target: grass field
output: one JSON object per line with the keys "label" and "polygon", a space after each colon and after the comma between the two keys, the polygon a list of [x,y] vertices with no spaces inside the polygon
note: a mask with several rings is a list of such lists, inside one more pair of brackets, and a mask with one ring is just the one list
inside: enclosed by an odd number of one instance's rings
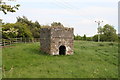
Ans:
{"label": "grass field", "polygon": [[45,54],[39,50],[40,46],[39,43],[29,43],[25,44],[23,43],[19,44],[15,44],[11,46],[5,47],[4,46],[2,54],[3,56],[3,72],[2,76],[5,78],[117,78],[118,76],[118,45],[117,43],[105,42],[101,43],[103,42],[97,43],[99,42],[89,42],[79,41],[75,41],[74,44],[74,55],[68,56],[53,56]]}
{"label": "grass field", "polygon": [[2,48],[0,48],[0,80],[2,77]]}

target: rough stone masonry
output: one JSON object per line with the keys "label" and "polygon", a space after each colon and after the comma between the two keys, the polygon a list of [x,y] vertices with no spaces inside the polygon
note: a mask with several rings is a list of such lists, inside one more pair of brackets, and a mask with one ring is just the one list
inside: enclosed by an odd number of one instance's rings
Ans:
{"label": "rough stone masonry", "polygon": [[74,29],[73,28],[61,27],[51,27],[47,28],[42,28],[40,32],[40,47],[43,52],[53,55],[69,55],[73,54],[73,43],[74,37],[73,33]]}

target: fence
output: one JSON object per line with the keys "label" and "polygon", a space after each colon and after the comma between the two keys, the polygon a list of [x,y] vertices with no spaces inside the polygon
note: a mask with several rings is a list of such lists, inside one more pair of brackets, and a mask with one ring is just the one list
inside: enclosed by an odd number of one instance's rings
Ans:
{"label": "fence", "polygon": [[9,39],[0,39],[0,45],[3,46],[10,45],[16,43],[27,43],[34,42],[32,43],[36,42],[39,42],[40,40],[40,38],[11,38]]}

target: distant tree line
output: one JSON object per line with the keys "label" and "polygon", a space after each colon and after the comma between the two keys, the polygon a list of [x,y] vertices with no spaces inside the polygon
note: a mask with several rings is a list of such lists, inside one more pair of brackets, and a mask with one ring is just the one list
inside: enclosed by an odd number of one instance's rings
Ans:
{"label": "distant tree line", "polygon": [[28,18],[24,16],[22,17],[17,17],[17,21],[14,23],[2,23],[2,38],[6,39],[15,38],[39,38],[40,36],[40,29],[44,27],[54,27],[58,26],[61,27],[65,27],[59,22],[55,22],[51,23],[51,26],[47,25],[43,25],[41,26],[38,21],[32,22],[34,21],[28,20]]}
{"label": "distant tree line", "polygon": [[88,41],[92,41],[92,37],[87,37],[84,33],[84,36],[81,36],[77,34],[76,37],[74,34],[74,40],[79,40]]}
{"label": "distant tree line", "polygon": [[[13,38],[22,38],[20,37],[25,38],[39,38],[40,36],[40,29],[44,27],[55,27],[59,26],[60,27],[64,27],[63,24],[62,24],[59,22],[55,22],[51,23],[51,26],[47,25],[40,25],[38,21],[32,22],[34,21],[29,20],[24,16],[22,17],[17,17],[17,21],[14,23],[2,23],[2,38],[6,39]],[[118,34],[116,34],[116,31],[112,25],[106,24],[105,26],[98,28],[98,30],[100,37],[100,41],[107,41],[114,42],[120,40],[120,36],[119,38]],[[98,34],[95,35],[91,37],[87,37],[84,33],[84,36],[76,35],[74,35],[74,40],[78,40],[89,41],[98,41]]]}
{"label": "distant tree line", "polygon": [[[117,33],[116,35],[116,29],[115,31],[114,26],[107,24],[105,26],[104,25],[102,29],[102,27],[98,28],[98,32],[100,37],[100,41],[101,41],[104,42],[102,41],[112,42],[119,41],[120,39],[120,35],[119,37]],[[98,39],[98,34],[97,34],[92,37],[86,37],[86,35],[85,35],[82,37],[79,35],[74,36],[74,39],[77,40],[81,40],[92,41],[96,41],[97,43]]]}
{"label": "distant tree line", "polygon": [[30,20],[29,20],[24,16],[22,17],[17,17],[17,19],[16,23],[7,23],[2,25],[2,38],[8,39],[11,38],[21,38],[19,37],[28,38],[39,38],[40,34],[39,36],[40,33],[40,30],[41,26],[38,21],[33,22]]}

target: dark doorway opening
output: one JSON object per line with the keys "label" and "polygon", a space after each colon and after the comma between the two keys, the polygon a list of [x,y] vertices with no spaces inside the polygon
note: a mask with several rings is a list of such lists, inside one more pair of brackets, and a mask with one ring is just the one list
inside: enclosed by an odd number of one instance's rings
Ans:
{"label": "dark doorway opening", "polygon": [[66,47],[63,45],[59,47],[59,55],[65,55],[66,53]]}

